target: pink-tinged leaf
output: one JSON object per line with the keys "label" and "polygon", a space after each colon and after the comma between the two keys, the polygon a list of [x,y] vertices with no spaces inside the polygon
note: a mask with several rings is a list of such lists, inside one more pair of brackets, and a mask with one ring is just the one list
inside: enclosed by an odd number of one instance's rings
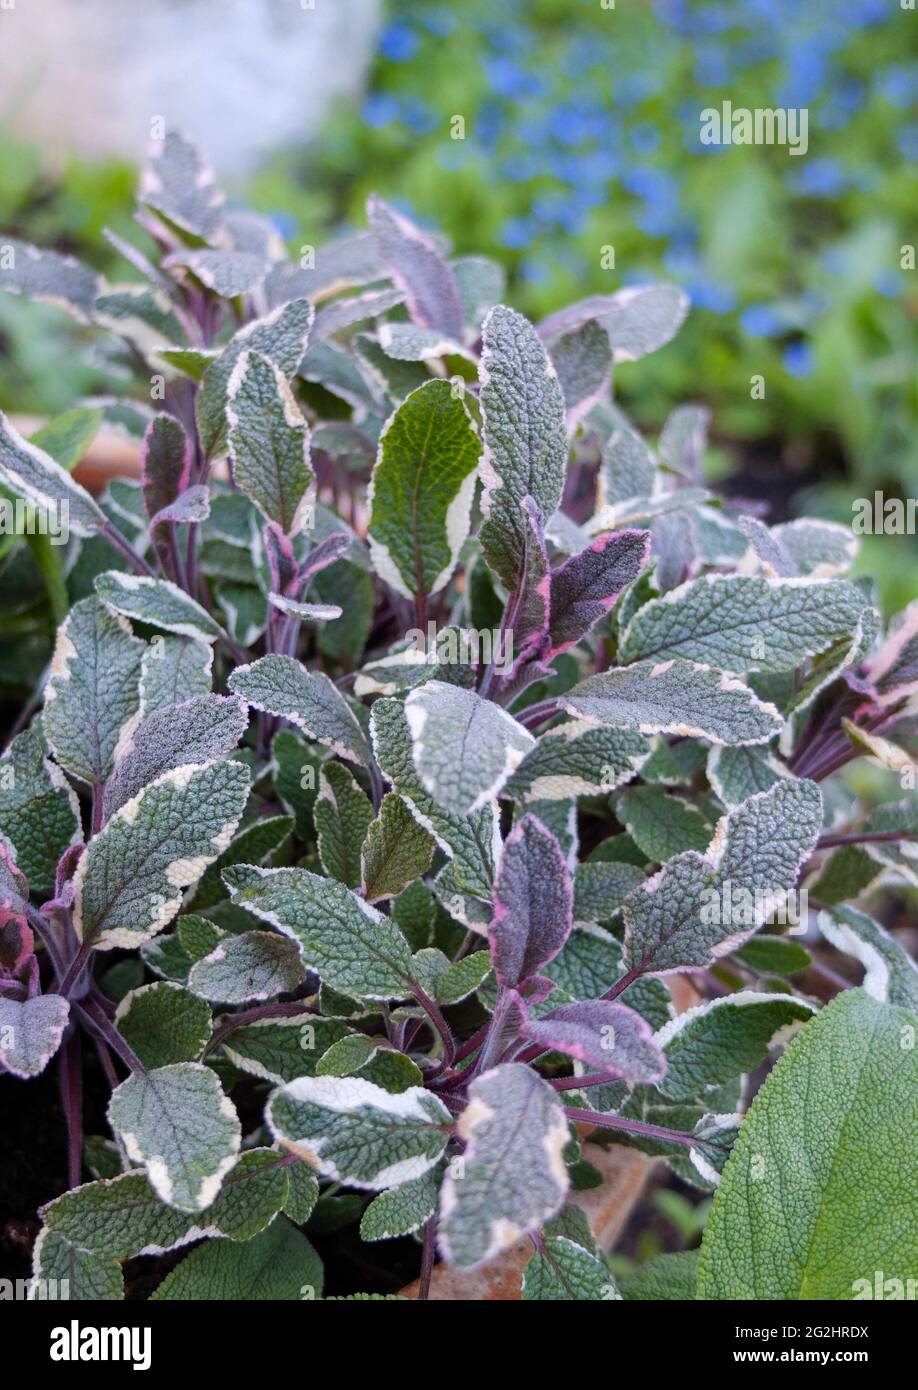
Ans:
{"label": "pink-tinged leaf", "polygon": [[29,888],[26,878],[17,867],[15,851],[11,843],[0,833],[0,905],[17,913],[24,912],[29,894]]}
{"label": "pink-tinged leaf", "polygon": [[162,508],[152,519],[149,528],[152,535],[161,524],[169,521],[180,524],[200,523],[207,519],[210,513],[210,494],[206,485],[198,484],[185,489],[173,501]]}
{"label": "pink-tinged leaf", "polygon": [[555,836],[531,813],[521,818],[507,838],[493,893],[493,915],[488,933],[492,958],[499,983],[514,988],[535,974],[560,951],[572,928],[573,889],[564,854]]}
{"label": "pink-tinged leaf", "polygon": [[548,642],[551,596],[551,579],[541,512],[533,499],[526,495],[522,503],[525,520],[523,570],[519,588],[508,601],[506,627],[512,635],[512,666],[506,677],[507,681],[512,681],[517,672],[529,662],[540,661]]}
{"label": "pink-tinged leaf", "polygon": [[891,706],[908,697],[918,694],[918,600],[909,605],[898,617],[898,624],[892,626],[889,635],[870,667],[868,677],[878,692],[878,703],[883,707]]}
{"label": "pink-tinged leaf", "polygon": [[352,537],[342,530],[331,534],[321,541],[309,554],[300,566],[297,584],[297,597],[302,599],[315,576],[341,558],[349,548],[352,542]]}
{"label": "pink-tinged leaf", "polygon": [[34,935],[22,916],[5,907],[0,907],[0,975],[16,976],[26,962],[34,953]]}
{"label": "pink-tinged leaf", "polygon": [[661,1080],[666,1068],[666,1060],[653,1039],[653,1032],[646,1020],[631,1008],[614,1002],[600,1000],[562,1005],[543,1018],[527,1020],[522,1029],[524,1036],[545,1049],[561,1052],[597,1071],[638,1084],[649,1084]]}
{"label": "pink-tinged leaf", "polygon": [[188,485],[190,474],[190,442],[181,424],[174,416],[159,412],[150,422],[145,433],[141,450],[141,482],[144,505],[151,521],[174,502]]}
{"label": "pink-tinged leaf", "polygon": [[432,240],[377,196],[371,195],[367,207],[368,221],[375,238],[379,254],[389,269],[395,284],[405,293],[408,309],[413,321],[422,326],[440,331],[457,342],[461,342],[464,328],[462,305],[455,277]]}
{"label": "pink-tinged leaf", "polygon": [[291,540],[279,524],[270,521],[263,529],[262,533],[266,557],[271,578],[271,591],[282,594],[295,584],[297,573],[297,564]]}
{"label": "pink-tinged leaf", "polygon": [[573,646],[613,607],[623,589],[637,577],[647,562],[650,539],[648,531],[624,530],[599,536],[588,548],[566,560],[551,576],[550,625],[550,649],[546,661]]}

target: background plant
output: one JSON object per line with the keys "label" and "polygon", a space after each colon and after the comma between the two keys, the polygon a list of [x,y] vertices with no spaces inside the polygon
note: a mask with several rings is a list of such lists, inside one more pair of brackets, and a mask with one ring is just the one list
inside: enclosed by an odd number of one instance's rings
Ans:
{"label": "background plant", "polygon": [[[66,508],[75,542],[47,589],[65,607],[38,712],[28,703],[0,768],[0,1061],[25,1081],[56,1059],[68,1129],[70,1190],[44,1206],[33,1268],[85,1300],[123,1296],[123,1261],[201,1241],[157,1283],[154,1298],[321,1297],[323,1268],[303,1226],[357,1219],[367,1245],[418,1233],[422,1298],[438,1257],[471,1271],[529,1235],[524,1297],[536,1299],[847,1297],[880,1256],[890,1275],[915,1265],[911,1191],[897,1148],[915,1136],[917,971],[894,933],[846,902],[885,880],[914,883],[916,628],[914,605],[884,631],[870,581],[847,578],[857,547],[850,530],[817,520],[770,527],[703,487],[706,410],[678,406],[651,447],[611,397],[616,366],[661,349],[680,328],[688,302],[674,286],[652,284],[572,303],[535,325],[505,304],[501,268],[484,257],[455,257],[376,196],[367,202],[368,230],[294,263],[265,219],[229,210],[201,155],[174,133],[154,150],[140,184],[138,219],[154,250],[122,249],[144,282],[109,284],[74,261],[10,241],[1,287],[65,306],[131,368],[132,392],[49,424],[36,443],[0,416],[0,478],[11,492]],[[613,1141],[661,1156],[692,1185],[717,1192],[700,1255],[660,1256],[619,1285],[570,1194],[595,1180],[596,1145]],[[97,502],[67,472],[104,416],[143,436],[141,482],[117,480]],[[810,889],[826,942],[867,969],[858,989],[780,929]],[[867,816],[836,773],[864,752],[907,792]],[[80,1077],[93,1048],[111,1085],[107,1134],[83,1136]],[[700,1002],[677,1016],[666,981],[689,972]],[[773,1253],[787,1202],[811,1239]],[[750,1105],[745,1079],[794,1040]],[[486,660],[482,634],[508,638],[510,661]],[[374,1281],[387,1288],[384,1244]]]}

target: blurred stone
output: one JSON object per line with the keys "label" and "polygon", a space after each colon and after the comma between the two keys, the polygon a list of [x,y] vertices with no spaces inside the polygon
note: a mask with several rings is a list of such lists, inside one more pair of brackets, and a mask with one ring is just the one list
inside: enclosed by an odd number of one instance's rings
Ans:
{"label": "blurred stone", "polygon": [[382,0],[142,0],[78,0],[20,0],[0,12],[0,87],[4,94],[4,112],[16,136],[40,144],[52,166],[74,151],[89,156],[119,155],[135,161],[150,139],[155,117],[197,139],[220,174],[243,174],[269,152],[314,137],[333,100],[359,95],[373,52]]}

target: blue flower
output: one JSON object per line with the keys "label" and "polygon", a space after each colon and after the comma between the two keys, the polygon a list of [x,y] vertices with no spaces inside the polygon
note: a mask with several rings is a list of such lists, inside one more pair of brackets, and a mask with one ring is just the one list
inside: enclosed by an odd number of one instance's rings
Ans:
{"label": "blue flower", "polygon": [[631,143],[637,154],[641,155],[652,154],[659,146],[661,137],[659,129],[649,122],[640,122],[633,127],[630,133]]}
{"label": "blue flower", "polygon": [[398,119],[400,112],[399,101],[388,93],[380,92],[371,92],[365,98],[362,109],[363,118],[371,128],[381,128],[394,122]]}
{"label": "blue flower", "polygon": [[534,229],[530,219],[521,217],[507,219],[501,228],[500,237],[502,245],[511,250],[522,250],[527,248],[532,244]]}
{"label": "blue flower", "polygon": [[388,26],[382,31],[379,44],[381,54],[391,62],[406,62],[414,57],[418,47],[418,37],[410,26],[404,23],[397,22]]}
{"label": "blue flower", "polygon": [[887,298],[894,298],[899,295],[901,288],[901,276],[894,270],[885,270],[878,273],[873,280],[873,286],[877,293]]}
{"label": "blue flower", "polygon": [[849,176],[842,166],[835,161],[827,158],[820,158],[811,160],[792,170],[787,181],[797,193],[807,196],[831,198],[844,192],[850,184]]}
{"label": "blue flower", "polygon": [[731,287],[705,279],[689,281],[686,288],[693,306],[719,314],[731,313],[736,304],[736,293]]}
{"label": "blue flower", "polygon": [[783,352],[782,359],[785,370],[794,377],[805,377],[811,374],[815,365],[812,349],[807,342],[800,340],[788,345]]}
{"label": "blue flower", "polygon": [[918,63],[904,63],[891,66],[876,79],[876,84],[879,91],[888,102],[900,108],[906,108],[912,106],[918,98]]}
{"label": "blue flower", "polygon": [[741,315],[740,322],[743,331],[753,337],[767,337],[778,336],[783,330],[784,326],[780,317],[770,305],[762,303],[752,305],[746,308]]}
{"label": "blue flower", "polygon": [[911,161],[918,160],[918,128],[913,124],[903,128],[897,135],[897,148],[904,158]]}

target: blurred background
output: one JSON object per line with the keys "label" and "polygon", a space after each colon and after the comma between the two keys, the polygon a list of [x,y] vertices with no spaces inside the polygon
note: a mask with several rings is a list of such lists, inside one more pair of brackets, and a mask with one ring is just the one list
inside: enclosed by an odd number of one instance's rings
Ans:
{"label": "blurred background", "polygon": [[[534,318],[591,293],[666,278],[685,286],[693,305],[687,324],[666,349],[616,371],[616,392],[644,431],[653,435],[676,403],[702,401],[713,412],[706,476],[722,490],[767,504],[771,521],[807,511],[850,523],[856,497],[918,495],[918,270],[903,268],[918,237],[918,14],[894,0],[457,0],[146,0],[141,8],[109,0],[7,0],[0,8],[0,230],[72,254],[116,279],[130,276],[101,235],[106,225],[140,246],[145,239],[130,219],[138,167],[157,116],[203,144],[233,198],[270,215],[293,252],[363,223],[364,198],[372,189],[451,239],[457,253],[486,252],[507,265],[510,301]],[[119,389],[81,330],[50,308],[0,295],[0,407],[18,415],[55,416],[83,397]],[[810,147],[802,158],[779,146],[703,146],[698,113],[727,99],[740,107],[807,107]],[[707,1205],[674,1182],[650,1186],[621,1249],[623,1265],[697,1241]],[[875,575],[887,614],[918,595],[917,538],[866,536],[858,568]],[[765,378],[764,399],[751,398],[751,377]]]}
{"label": "blurred background", "polygon": [[[536,317],[587,293],[660,277],[684,284],[694,305],[688,323],[668,349],[617,374],[616,391],[644,429],[653,433],[673,403],[706,401],[713,415],[707,475],[726,490],[766,502],[775,520],[805,509],[848,522],[855,496],[912,496],[918,489],[918,271],[902,268],[903,250],[918,240],[918,13],[887,0],[544,0],[152,0],[136,13],[114,0],[47,0],[27,5],[0,13],[0,227],[29,240],[73,252],[103,271],[125,277],[100,234],[106,224],[137,241],[129,216],[137,166],[156,114],[202,142],[234,196],[270,214],[293,249],[361,221],[365,194],[374,189],[452,239],[456,251],[496,254],[511,271],[511,302]],[[85,354],[76,353],[57,314],[4,296],[0,306],[0,407],[28,414],[51,414],[111,385]],[[807,107],[810,149],[802,158],[779,146],[703,146],[698,112],[725,99],[737,106]],[[918,591],[913,538],[864,538],[860,567],[877,575],[885,608],[894,612]],[[765,399],[750,398],[752,376],[765,377]]]}

